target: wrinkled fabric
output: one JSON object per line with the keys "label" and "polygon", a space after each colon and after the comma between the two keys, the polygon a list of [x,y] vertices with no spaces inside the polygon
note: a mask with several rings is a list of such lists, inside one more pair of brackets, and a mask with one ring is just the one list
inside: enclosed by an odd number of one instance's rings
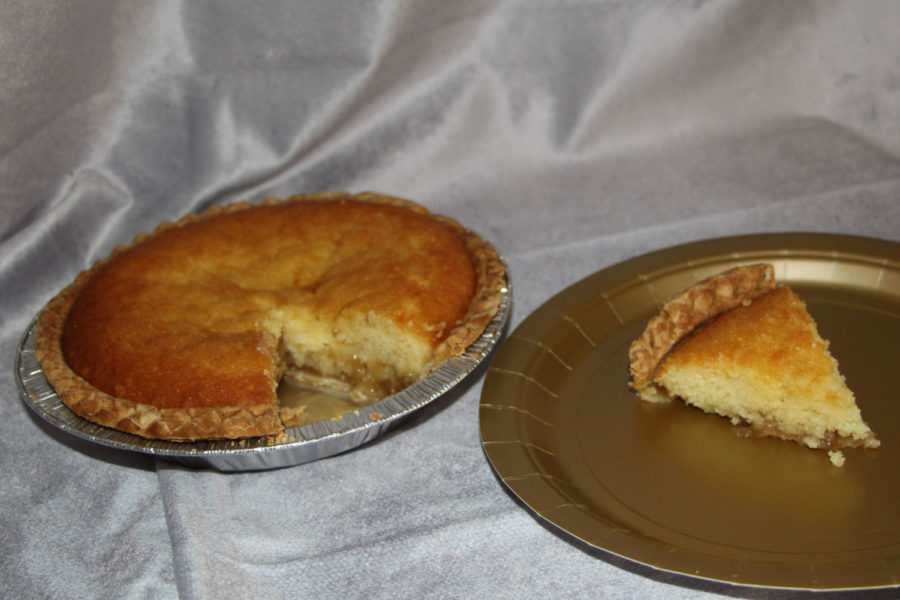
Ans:
{"label": "wrinkled fabric", "polygon": [[21,403],[12,370],[20,337],[42,305],[83,269],[144,230],[215,204],[337,189],[374,190],[414,199],[436,212],[453,216],[492,241],[508,263],[514,295],[513,327],[559,290],[600,269],[651,250],[710,237],[777,231],[837,232],[900,241],[900,4],[892,2],[768,1],[496,1],[119,2],[1,1],[0,9],[0,350],[6,370],[0,389],[0,594],[4,597],[327,598],[776,597],[773,590],[737,588],[655,571],[587,547],[543,524],[504,490],[483,454],[477,421],[483,370],[382,438],[356,451],[297,467],[257,473],[226,474],[187,468],[82,442],[41,422]]}

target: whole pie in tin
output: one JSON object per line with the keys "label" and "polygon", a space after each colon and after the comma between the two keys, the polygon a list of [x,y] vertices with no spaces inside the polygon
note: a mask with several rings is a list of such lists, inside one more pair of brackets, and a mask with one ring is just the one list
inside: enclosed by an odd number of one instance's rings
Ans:
{"label": "whole pie in tin", "polygon": [[330,193],[216,207],[163,225],[119,248],[81,274],[43,309],[35,328],[35,355],[62,401],[81,417],[106,426],[147,437],[174,440],[227,439],[262,436],[279,439],[285,430],[275,393],[283,376],[345,396],[361,405],[378,400],[413,383],[476,340],[498,309],[505,284],[505,269],[495,250],[483,239],[448,217],[436,215],[412,201],[379,194]]}

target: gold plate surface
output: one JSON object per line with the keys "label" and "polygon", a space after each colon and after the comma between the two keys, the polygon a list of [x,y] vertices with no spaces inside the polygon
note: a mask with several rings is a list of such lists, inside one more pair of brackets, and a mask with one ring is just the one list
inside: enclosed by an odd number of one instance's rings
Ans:
{"label": "gold plate surface", "polygon": [[[810,590],[900,587],[900,413],[895,407],[900,386],[900,243],[843,235],[797,233],[741,236],[691,243],[643,255],[595,273],[554,296],[524,320],[501,346],[487,373],[482,392],[479,417],[484,451],[503,484],[541,519],[596,548],[660,570],[734,584]],[[746,439],[727,420],[677,403],[656,405],[641,401],[628,388],[628,346],[668,297],[699,280],[733,266],[766,261],[775,264],[777,280],[793,287],[807,304],[858,401],[864,417],[883,443],[877,451],[845,450],[846,465],[833,467],[826,453],[774,438]]]}

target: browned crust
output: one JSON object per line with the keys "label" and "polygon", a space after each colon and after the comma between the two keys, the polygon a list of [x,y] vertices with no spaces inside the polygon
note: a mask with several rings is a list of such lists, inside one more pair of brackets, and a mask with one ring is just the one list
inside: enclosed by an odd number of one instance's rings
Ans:
{"label": "browned crust", "polygon": [[717,315],[736,307],[775,288],[774,267],[767,263],[736,267],[698,282],[665,302],[659,314],[651,318],[642,334],[632,342],[629,350],[631,385],[638,393],[649,387],[657,370],[672,349],[683,339],[696,329]]}
{"label": "browned crust", "polygon": [[[159,408],[110,395],[97,389],[70,369],[65,359],[61,345],[62,331],[69,312],[79,293],[93,275],[122,252],[167,230],[258,206],[248,201],[222,206],[216,205],[202,212],[188,214],[176,222],[164,222],[151,232],[138,234],[130,244],[116,247],[108,256],[77,276],[74,281],[49,302],[38,318],[35,328],[35,355],[48,380],[64,403],[80,416],[95,423],[146,437],[172,440],[225,439],[266,436],[275,441],[284,436],[276,402],[240,407]],[[451,355],[462,353],[479,336],[498,309],[506,283],[504,266],[496,252],[489,244],[451,218],[432,214],[424,207],[409,200],[370,192],[353,195],[339,190],[315,195],[298,195],[286,199],[270,198],[259,204],[266,205],[294,202],[339,202],[352,200],[398,206],[420,214],[429,214],[446,225],[461,239],[471,255],[476,274],[476,292],[467,315],[449,335],[440,347],[441,357],[436,363]]]}

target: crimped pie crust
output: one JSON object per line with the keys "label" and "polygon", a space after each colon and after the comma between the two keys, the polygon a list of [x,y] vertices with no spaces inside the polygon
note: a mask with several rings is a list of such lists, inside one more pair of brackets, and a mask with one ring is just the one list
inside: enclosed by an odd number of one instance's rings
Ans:
{"label": "crimped pie crust", "polygon": [[665,302],[659,314],[651,318],[642,334],[632,342],[629,350],[631,385],[644,399],[651,401],[663,401],[668,398],[654,389],[653,378],[657,370],[667,356],[680,341],[717,315],[743,304],[773,289],[775,285],[774,267],[766,262],[733,268],[698,282]]}
{"label": "crimped pie crust", "polygon": [[[73,282],[49,302],[39,317],[35,329],[35,355],[61,400],[80,416],[96,423],[146,437],[175,440],[189,440],[267,436],[272,440],[283,438],[283,429],[274,393],[284,365],[266,375],[270,388],[251,401],[229,406],[156,406],[147,402],[137,402],[101,391],[70,368],[61,343],[68,316],[79,295],[91,279],[122,254],[170,230],[253,209],[257,206],[276,206],[295,203],[371,203],[400,208],[437,221],[462,243],[471,258],[475,281],[474,293],[464,317],[457,323],[446,326],[450,331],[435,349],[432,360],[421,376],[440,365],[449,356],[460,354],[479,336],[498,310],[506,283],[505,267],[496,252],[487,242],[449,217],[435,215],[410,200],[369,192],[353,195],[343,192],[330,192],[322,194],[265,200],[258,205],[245,202],[224,206],[215,206],[201,213],[192,213],[173,223],[163,223],[152,232],[138,235],[131,244],[117,247],[111,254],[77,276]],[[268,336],[262,350],[274,357],[283,352],[278,340]]]}

